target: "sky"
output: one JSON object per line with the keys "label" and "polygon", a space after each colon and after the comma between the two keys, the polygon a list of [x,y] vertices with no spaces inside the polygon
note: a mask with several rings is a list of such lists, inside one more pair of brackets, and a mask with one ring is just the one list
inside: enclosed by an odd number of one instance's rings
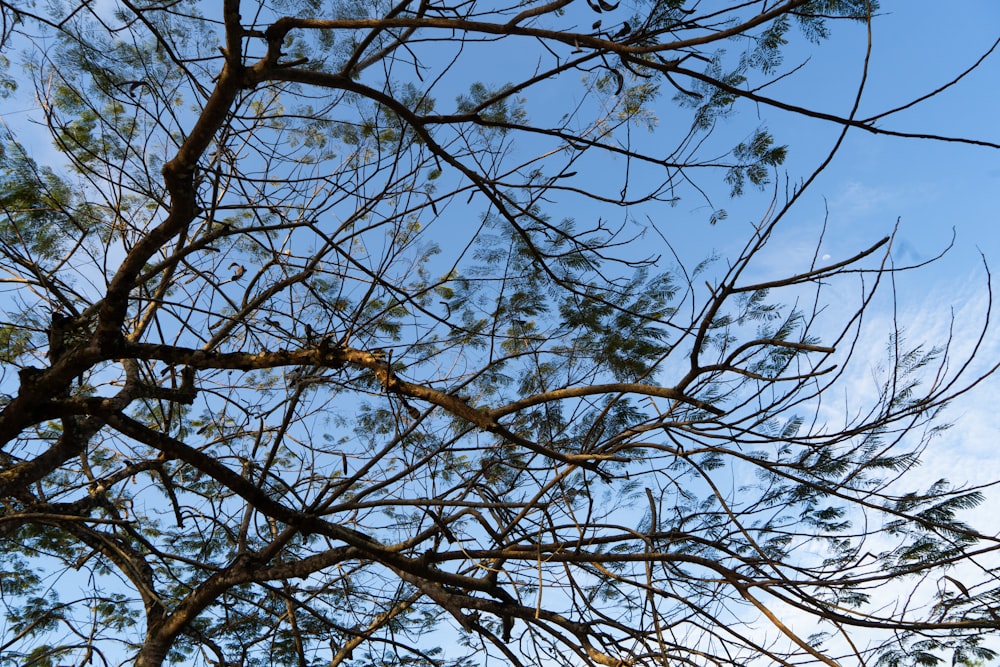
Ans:
{"label": "sky", "polygon": [[[870,371],[880,364],[885,340],[892,328],[893,305],[912,342],[940,343],[954,330],[956,357],[960,359],[987,313],[987,265],[1000,268],[1000,150],[932,141],[917,141],[849,131],[837,156],[790,215],[755,270],[786,274],[789,263],[808,264],[824,222],[827,226],[819,256],[837,259],[851,255],[900,226],[892,257],[899,264],[920,263],[936,256],[954,240],[954,246],[943,258],[926,267],[898,276],[896,304],[883,301],[866,324],[867,345],[850,393],[858,399],[875,390]],[[994,0],[965,0],[947,6],[926,0],[884,1],[883,17],[875,22],[871,63],[858,116],[868,118],[938,88],[973,63],[1000,37],[1000,4]],[[1000,432],[995,419],[998,378],[992,378],[957,402],[947,413],[956,426],[928,450],[924,466],[918,472],[929,483],[942,476],[971,483],[1000,480],[1000,458],[994,453]],[[998,52],[965,80],[916,108],[883,119],[878,126],[900,130],[1000,141],[1000,56]],[[768,94],[841,113],[848,112],[861,76],[866,35],[861,26],[838,26],[832,39],[815,48],[790,47],[784,64],[789,67],[808,60],[796,75],[776,85]],[[683,223],[672,226],[678,245],[696,256],[716,251],[725,258],[741,249],[770,192],[722,204],[731,211],[727,220],[708,228],[703,202],[684,201],[670,212]],[[790,145],[789,158],[780,176],[794,182],[807,176],[833,146],[839,129],[825,123],[767,109],[759,109],[779,142]],[[59,159],[40,129],[25,123],[32,101],[21,96],[0,110],[0,117],[36,155]],[[1000,361],[1000,339],[995,334],[986,338],[978,370]],[[989,506],[977,514],[991,530]],[[475,63],[485,71],[497,63]],[[830,303],[833,313],[842,304]]]}
{"label": "sky", "polygon": [[[956,350],[967,344],[986,314],[988,290],[986,265],[997,266],[1000,261],[1000,150],[949,143],[874,136],[850,131],[838,155],[817,181],[792,218],[794,229],[783,230],[785,242],[771,247],[776,256],[800,245],[803,252],[812,252],[817,222],[829,211],[823,253],[841,257],[900,226],[892,255],[897,265],[925,262],[955,242],[943,258],[924,268],[901,275],[897,281],[898,313],[911,341],[943,342],[954,313]],[[939,2],[883,2],[885,17],[874,22],[871,65],[858,117],[869,117],[936,89],[973,64],[1000,36],[1000,4],[993,2],[958,2],[942,14]],[[880,128],[1000,141],[1000,54],[996,54],[966,79],[918,107],[878,121]],[[850,89],[859,82],[865,30],[855,25],[815,51],[804,69],[788,87],[788,93],[809,101],[827,98],[847,111]],[[949,450],[934,467],[945,466],[955,481],[967,475],[1000,479],[1000,461],[990,451],[997,438],[991,398],[997,387],[995,379],[954,406],[950,413],[958,431],[967,432],[960,451]],[[790,118],[787,125],[773,124],[789,133],[789,172],[808,169],[809,160],[831,143],[832,127]],[[1000,359],[995,333],[987,339],[982,361],[987,365]],[[870,332],[888,326],[888,309],[867,324]],[[938,452],[928,452],[937,462]]]}
{"label": "sky", "polygon": [[[827,226],[820,256],[846,257],[900,225],[892,256],[897,265],[925,262],[955,242],[944,257],[924,268],[898,276],[896,304],[883,300],[865,323],[866,337],[846,394],[860,404],[875,393],[872,371],[883,361],[884,341],[892,327],[893,306],[910,342],[943,343],[952,334],[955,359],[969,352],[989,308],[987,264],[996,275],[1000,260],[1000,150],[949,143],[872,136],[863,132],[849,132],[836,158],[820,176],[779,233],[767,254],[776,266],[814,251],[818,228],[825,218]],[[976,1],[942,4],[921,1],[883,2],[883,17],[874,23],[871,63],[858,117],[875,115],[936,89],[976,62],[1000,36],[1000,3]],[[1000,432],[995,416],[999,379],[994,376],[949,406],[944,418],[954,426],[928,448],[919,467],[907,479],[924,487],[943,477],[955,483],[981,484],[1000,480],[1000,459],[995,451]],[[916,108],[882,119],[878,126],[897,130],[1000,141],[1000,54],[995,54],[966,79]],[[805,66],[781,91],[785,96],[847,112],[860,79],[866,34],[862,26],[840,27],[832,40],[813,50]],[[820,122],[766,112],[779,141],[791,146],[786,167],[792,179],[804,176],[833,142],[837,130]],[[986,502],[966,520],[987,533],[996,533],[995,509],[1000,493],[989,488]],[[995,328],[985,340],[974,369],[982,372],[1000,360],[1000,346]],[[811,624],[789,609],[775,608],[791,625],[807,635]],[[727,247],[724,231],[714,228],[720,249]],[[790,52],[785,64],[797,62]]]}

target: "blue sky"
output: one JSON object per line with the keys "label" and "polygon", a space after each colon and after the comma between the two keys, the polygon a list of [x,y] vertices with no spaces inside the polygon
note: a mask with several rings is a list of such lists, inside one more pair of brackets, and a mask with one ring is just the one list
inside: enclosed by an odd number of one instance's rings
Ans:
{"label": "blue sky", "polygon": [[[955,358],[969,351],[989,304],[983,256],[996,274],[1000,261],[1000,150],[938,142],[905,140],[850,131],[841,150],[785,224],[769,253],[777,264],[813,250],[818,226],[829,211],[822,254],[845,257],[900,225],[893,256],[898,264],[926,261],[944,249],[955,235],[955,245],[939,262],[898,277],[897,314],[910,342],[942,343],[953,330]],[[988,2],[939,3],[916,1],[883,3],[883,16],[874,23],[871,65],[859,116],[865,117],[890,109],[939,87],[972,64],[1000,37],[1000,3]],[[999,436],[994,398],[999,387],[996,376],[949,406],[946,416],[955,426],[926,450],[923,464],[908,480],[928,484],[943,476],[954,482],[982,483],[1000,479],[1000,461],[994,448]],[[933,100],[880,121],[881,128],[1000,141],[1000,54],[995,53],[977,71]],[[861,26],[840,26],[833,39],[811,52],[809,62],[780,92],[803,101],[846,112],[860,77],[866,33]],[[786,168],[793,179],[803,176],[832,142],[836,129],[819,122],[764,112],[779,139],[792,147]],[[858,402],[874,391],[873,374],[881,361],[885,339],[891,330],[892,302],[883,299],[868,319],[860,357],[846,394]],[[996,531],[994,509],[998,494],[991,489],[988,501],[969,520],[985,532]],[[985,340],[977,368],[982,371],[1000,359],[995,332]],[[808,624],[785,608],[791,625],[808,632]],[[726,232],[714,227],[719,247],[727,247]],[[785,64],[792,64],[796,57],[790,52]],[[929,591],[940,582],[926,582]]]}
{"label": "blue sky", "polygon": [[[884,235],[899,220],[899,233],[893,255],[898,264],[926,261],[944,249],[955,235],[954,248],[933,264],[898,279],[899,314],[913,341],[942,336],[954,310],[961,319],[956,330],[957,347],[968,341],[984,314],[987,294],[983,257],[994,268],[1000,260],[1000,150],[939,142],[906,140],[851,132],[833,163],[823,173],[792,219],[803,231],[784,229],[790,243],[811,241],[809,230],[828,208],[829,218],[824,250],[838,256]],[[884,3],[883,16],[874,23],[871,67],[859,114],[862,118],[892,108],[939,87],[973,64],[1000,36],[1000,4],[993,2],[957,2],[944,13],[937,2]],[[905,112],[881,120],[879,126],[898,130],[1000,141],[1000,54],[994,53],[977,71],[936,98]],[[846,109],[849,90],[859,82],[865,32],[859,25],[840,29],[835,38],[816,50],[800,76],[789,82],[788,92],[807,100],[827,98]],[[993,479],[1000,479],[1000,467],[990,456],[982,459],[984,441],[996,441],[991,395],[997,380],[953,406],[950,416],[976,436],[964,439],[970,455],[968,467],[961,465],[962,455],[952,449],[946,457],[955,476],[986,472],[976,462],[986,462]],[[791,149],[788,170],[808,169],[809,153],[830,144],[831,128],[810,121],[788,120]],[[998,362],[998,349],[991,339],[981,360],[985,365]]]}
{"label": "blue sky", "polygon": [[[910,340],[945,336],[954,308],[963,317],[957,343],[982,320],[987,279],[980,254],[1000,266],[1000,236],[997,232],[1000,191],[1000,150],[941,142],[909,140],[850,131],[837,156],[787,218],[759,266],[780,273],[794,263],[808,264],[825,218],[828,225],[819,256],[846,257],[892,231],[900,223],[893,259],[902,264],[925,261],[947,247],[955,233],[955,246],[945,257],[927,268],[898,277],[899,319],[910,322]],[[871,64],[858,117],[880,113],[934,90],[974,63],[1000,37],[1000,5],[994,0],[965,0],[942,11],[940,4],[926,0],[883,2],[882,15],[874,22]],[[787,48],[783,70],[804,64],[798,72],[763,92],[787,101],[840,114],[849,112],[862,72],[867,34],[863,24],[836,24],[831,38],[818,46],[797,39]],[[915,108],[881,120],[879,126],[892,129],[1000,141],[1000,54],[995,54],[967,79]],[[773,192],[754,193],[732,202],[725,200],[725,187],[717,188],[714,203],[731,211],[728,219],[714,226],[707,226],[708,205],[694,196],[662,210],[665,229],[691,264],[713,252],[732,257],[742,246]],[[830,150],[840,130],[832,124],[744,103],[718,134],[739,140],[755,127],[754,111],[791,152],[778,178],[795,182],[807,176]],[[954,407],[953,412],[974,437],[962,438],[968,459],[952,450],[948,457],[955,481],[967,473],[989,470],[1000,480],[1000,472],[980,456],[983,445],[996,439],[988,386]],[[30,124],[37,111],[30,83],[5,104],[0,116],[40,163],[61,164],[63,157],[51,148],[44,128]],[[478,60],[454,69],[461,82],[504,75],[510,67],[534,65],[508,50],[499,57]],[[560,110],[580,92],[570,86],[529,92],[531,108]],[[663,127],[679,115],[667,94],[656,109]],[[874,318],[869,324],[873,350],[879,350],[889,329]],[[559,212],[586,221],[592,210],[571,204]],[[984,363],[1000,358],[1000,351],[994,345],[981,356]],[[596,172],[617,170],[623,163],[608,160]],[[467,216],[458,211],[455,223],[467,226]]]}
{"label": "blue sky", "polygon": [[[973,269],[977,245],[988,256],[998,256],[997,203],[1000,180],[1000,154],[996,150],[927,141],[916,141],[850,132],[838,156],[811,191],[828,199],[834,241],[867,238],[890,228],[898,217],[902,224],[897,256],[902,260],[928,259],[950,241],[952,227],[957,233],[956,252],[924,274],[936,284],[951,275],[965,282],[956,272]],[[883,16],[874,22],[871,65],[858,116],[863,118],[895,107],[939,87],[972,64],[1000,37],[1000,5],[992,2],[959,2],[942,13],[937,2],[884,3]],[[879,121],[880,128],[1000,141],[1000,60],[995,53],[979,70],[935,99]],[[839,26],[834,38],[813,51],[801,74],[790,80],[781,93],[808,103],[847,112],[861,74],[865,32],[862,26]],[[829,143],[834,129],[819,122],[786,117],[772,125],[791,149],[788,171],[794,176],[809,168],[810,160]],[[796,60],[791,53],[785,63]]]}
{"label": "blue sky", "polygon": [[[840,260],[901,226],[893,256],[898,263],[922,262],[942,251],[956,234],[955,246],[940,262],[898,278],[898,315],[913,341],[941,342],[955,320],[955,355],[960,358],[986,311],[986,275],[980,255],[1000,267],[1000,213],[1000,151],[939,142],[906,140],[850,131],[838,155],[788,217],[758,268],[788,274],[788,267],[808,265],[825,218],[828,228],[819,254]],[[977,60],[1000,35],[1000,4],[993,0],[968,0],[942,9],[941,3],[922,0],[888,1],[874,27],[871,67],[859,116],[864,117],[890,109],[937,88]],[[803,69],[768,93],[841,114],[849,110],[862,70],[866,34],[863,25],[839,25],[831,39],[818,47],[793,44],[786,56],[786,68],[808,59]],[[1000,54],[996,54],[969,78],[917,108],[882,120],[881,127],[1000,141]],[[998,434],[994,416],[995,378],[953,406],[949,414],[957,426],[930,451],[920,472],[929,482],[944,475],[954,481],[1000,479],[1000,464],[994,452]],[[717,203],[731,211],[728,219],[710,228],[706,204],[692,197],[665,211],[672,237],[692,263],[715,250],[725,258],[738,251],[766,206],[771,192],[751,193],[737,202],[725,202],[722,188]],[[789,159],[779,177],[797,181],[810,173],[830,149],[839,131],[834,125],[763,108],[759,112],[780,142],[790,145]],[[851,382],[852,399],[859,400],[874,389],[872,370],[878,367],[891,326],[892,302],[881,300],[866,325],[866,344]],[[40,162],[60,160],[41,129],[29,125],[30,85],[0,113]],[[753,125],[750,105],[743,104],[731,123],[741,137]],[[1000,345],[989,339],[982,355],[983,367],[1000,360]],[[660,111],[662,123],[670,122],[674,112],[666,98]],[[484,73],[505,63],[475,63],[476,72]],[[565,213],[584,218],[589,210],[570,207]],[[552,94],[553,105],[566,102],[560,94]],[[834,314],[840,304],[835,300],[829,306]],[[607,162],[609,170],[621,163]]]}

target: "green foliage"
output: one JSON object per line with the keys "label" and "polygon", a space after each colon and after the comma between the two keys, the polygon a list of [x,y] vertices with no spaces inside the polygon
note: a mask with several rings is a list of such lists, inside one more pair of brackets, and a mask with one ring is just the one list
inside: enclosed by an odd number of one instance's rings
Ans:
{"label": "green foliage", "polygon": [[770,182],[770,175],[784,162],[787,152],[787,146],[773,147],[774,139],[767,131],[758,130],[749,141],[739,144],[734,150],[733,154],[738,163],[726,173],[726,181],[731,187],[730,193],[732,197],[741,195],[746,181],[761,189]]}
{"label": "green foliage", "polygon": [[0,53],[0,99],[4,99],[10,97],[17,89],[17,84],[16,79],[8,74],[10,63],[9,59]]}
{"label": "green foliage", "polygon": [[670,275],[661,275],[648,279],[646,270],[642,270],[621,286],[620,297],[612,296],[603,290],[586,292],[582,297],[568,297],[560,306],[561,326],[573,333],[568,353],[598,360],[598,365],[612,374],[618,381],[636,381],[647,377],[653,365],[669,348],[665,343],[666,333],[658,323],[671,315],[670,303],[678,290]]}
{"label": "green foliage", "polygon": [[12,248],[27,262],[42,262],[57,258],[67,233],[73,228],[68,227],[65,214],[72,205],[70,187],[48,168],[39,166],[28,156],[23,147],[8,134],[0,144],[0,232],[0,238],[6,246]]}

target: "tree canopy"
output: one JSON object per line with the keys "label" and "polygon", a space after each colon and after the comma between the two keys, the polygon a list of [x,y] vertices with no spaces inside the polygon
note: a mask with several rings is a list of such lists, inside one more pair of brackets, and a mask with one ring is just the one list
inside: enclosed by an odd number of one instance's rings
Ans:
{"label": "tree canopy", "polygon": [[[893,128],[893,113],[858,115],[863,83],[846,113],[772,95],[799,67],[784,55],[879,21],[875,0],[0,2],[1,89],[6,96],[34,88],[33,132],[46,131],[53,150],[36,149],[8,125],[0,146],[0,666],[974,665],[995,655],[984,638],[1000,627],[997,535],[982,532],[962,514],[982,501],[982,490],[943,481],[916,487],[909,476],[926,447],[942,441],[941,409],[983,378],[969,371],[978,341],[989,332],[963,331],[974,354],[955,358],[947,340],[911,343],[893,328],[872,396],[847,394],[868,308],[905,268],[893,264],[887,235],[850,256],[789,258],[787,265],[760,270],[775,231],[836,152],[839,140],[811,174],[785,176],[783,164],[792,147],[766,125],[768,110],[804,115],[837,130],[997,146],[977,137],[932,135]],[[766,206],[732,258],[685,257],[676,239],[698,226],[730,225],[717,201],[760,196]],[[826,311],[830,288],[857,300]]]}

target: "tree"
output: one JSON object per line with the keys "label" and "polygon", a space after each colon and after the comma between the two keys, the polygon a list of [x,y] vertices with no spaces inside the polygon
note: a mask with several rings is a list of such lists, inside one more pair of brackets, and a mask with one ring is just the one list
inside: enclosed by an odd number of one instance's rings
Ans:
{"label": "tree", "polygon": [[[839,402],[868,306],[895,273],[887,237],[849,257],[807,261],[762,279],[756,265],[776,228],[813,180],[778,188],[786,147],[756,118],[748,132],[738,111],[749,104],[810,116],[847,132],[894,134],[890,115],[866,119],[771,98],[766,85],[796,70],[781,63],[789,41],[822,41],[840,21],[871,23],[876,3],[858,0],[725,3],[528,0],[509,3],[244,1],[121,3],[112,13],[103,3],[0,2],[8,93],[31,81],[58,157],[31,152],[9,130],[2,147],[3,361],[0,476],[4,624],[0,664],[199,665],[628,665],[863,664],[971,664],[994,657],[982,637],[1000,625],[994,538],[965,524],[961,512],[982,500],[981,489],[906,483],[947,402],[980,380],[947,347],[908,346],[898,329],[890,338],[878,396],[870,403]],[[714,200],[717,181],[733,196],[773,185],[773,200],[737,257],[695,265],[672,251],[678,227],[720,222],[722,209],[699,221],[671,207],[682,197]],[[858,286],[857,306],[835,323],[823,311],[825,289],[840,282]]]}

